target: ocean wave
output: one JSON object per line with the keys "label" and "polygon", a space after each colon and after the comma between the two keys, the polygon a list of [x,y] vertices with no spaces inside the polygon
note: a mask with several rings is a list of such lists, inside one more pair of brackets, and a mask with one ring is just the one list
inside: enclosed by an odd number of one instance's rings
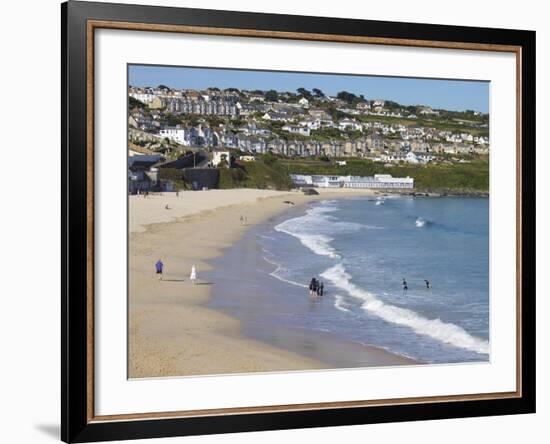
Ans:
{"label": "ocean wave", "polygon": [[431,225],[431,222],[421,217],[418,217],[415,222],[415,225],[417,228],[421,228],[426,226]]}
{"label": "ocean wave", "polygon": [[341,263],[326,270],[320,275],[338,288],[344,290],[350,295],[363,301],[362,308],[388,322],[409,327],[419,334],[433,338],[441,342],[482,354],[489,354],[489,342],[485,340],[471,335],[462,328],[454,324],[444,322],[439,319],[427,319],[412,310],[394,306],[383,302],[373,294],[358,287],[350,281],[351,277]]}
{"label": "ocean wave", "polygon": [[323,201],[320,205],[311,207],[307,210],[305,215],[285,220],[273,228],[277,231],[285,233],[296,238],[306,247],[316,254],[323,256],[327,256],[334,259],[339,259],[340,257],[336,251],[329,243],[334,240],[330,234],[354,232],[364,229],[378,229],[379,227],[365,225],[353,222],[340,221],[330,214],[338,210],[332,201]]}
{"label": "ocean wave", "polygon": [[270,264],[276,267],[276,268],[273,272],[269,273],[269,275],[283,282],[300,287],[308,289],[308,286],[291,280],[283,277],[279,275],[279,271],[287,270],[279,264],[265,256],[263,256],[263,259]]}
{"label": "ocean wave", "polygon": [[350,312],[350,309],[348,308],[349,304],[347,304],[344,300],[343,296],[339,295],[335,295],[335,298],[334,307],[341,311],[346,312]]}

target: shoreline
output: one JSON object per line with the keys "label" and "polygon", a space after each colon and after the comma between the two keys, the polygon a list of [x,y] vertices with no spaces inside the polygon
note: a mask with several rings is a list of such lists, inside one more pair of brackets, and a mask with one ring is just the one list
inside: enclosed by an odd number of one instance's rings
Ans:
{"label": "shoreline", "polygon": [[[129,225],[129,294],[128,307],[129,337],[128,376],[132,378],[327,369],[335,366],[318,359],[252,339],[243,334],[242,321],[207,306],[211,298],[211,289],[214,283],[201,280],[201,273],[212,270],[211,260],[222,256],[227,248],[235,244],[250,228],[281,214],[286,210],[327,198],[375,195],[371,190],[321,190],[319,195],[307,196],[298,191],[281,192],[264,190],[235,189],[227,190],[189,191],[152,195],[148,197],[130,196]],[[383,362],[389,357],[401,357],[375,347],[365,346],[365,353],[370,352],[372,365]],[[161,257],[166,266],[163,281],[159,281],[154,274],[154,263]],[[192,264],[197,266],[199,282],[194,286],[188,279]],[[404,358],[402,364],[410,364],[415,362]]]}
{"label": "shoreline", "polygon": [[427,189],[419,188],[412,191],[387,191],[382,194],[418,197],[466,197],[489,198],[490,194],[488,191],[468,190],[439,189]]}
{"label": "shoreline", "polygon": [[[223,255],[212,260],[213,270],[206,274],[222,286],[226,284],[227,290],[214,287],[208,306],[241,320],[244,334],[265,343],[328,363],[332,369],[344,369],[418,364],[422,363],[407,355],[390,351],[381,346],[344,337],[338,332],[315,328],[312,324],[283,321],[287,313],[292,312],[294,316],[302,317],[304,310],[317,312],[316,317],[320,314],[318,310],[331,310],[333,306],[332,296],[313,298],[307,294],[307,288],[297,290],[296,283],[273,275],[280,266],[264,257],[265,252],[257,237],[262,237],[276,225],[289,218],[300,217],[303,213],[304,208],[299,207],[271,218],[247,231],[245,235],[224,251]],[[263,294],[257,294],[258,287],[264,290]]]}

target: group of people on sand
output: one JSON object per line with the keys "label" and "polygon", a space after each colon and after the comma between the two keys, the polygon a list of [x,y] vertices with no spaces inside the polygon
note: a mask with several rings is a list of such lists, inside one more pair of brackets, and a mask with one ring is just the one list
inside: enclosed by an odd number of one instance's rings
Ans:
{"label": "group of people on sand", "polygon": [[[158,275],[158,280],[162,280],[163,275],[164,265],[161,259],[159,258],[155,265],[156,274]],[[197,279],[197,273],[195,265],[193,264],[191,268],[190,276],[189,278],[192,283],[195,284]]]}
{"label": "group of people on sand", "polygon": [[311,279],[309,286],[309,290],[310,296],[323,296],[324,292],[324,283],[318,280],[315,277]]}
{"label": "group of people on sand", "polygon": [[[408,290],[408,284],[405,278],[402,278],[402,285],[403,291],[405,294]],[[429,280],[424,279],[424,281],[425,285],[428,290],[431,289],[431,284]]]}

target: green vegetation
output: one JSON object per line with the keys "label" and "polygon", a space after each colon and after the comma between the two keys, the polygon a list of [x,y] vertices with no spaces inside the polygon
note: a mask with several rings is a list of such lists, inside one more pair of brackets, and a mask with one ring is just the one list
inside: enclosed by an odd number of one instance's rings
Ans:
{"label": "green vegetation", "polygon": [[336,128],[322,128],[311,131],[311,138],[315,140],[323,141],[336,140],[344,140],[345,138],[343,134]]}
{"label": "green vegetation", "polygon": [[183,190],[192,189],[192,186],[183,178],[183,174],[181,170],[176,169],[172,168],[159,168],[159,179],[163,181],[171,181],[174,185],[177,190]]}
{"label": "green vegetation", "polygon": [[147,108],[147,105],[139,100],[131,96],[129,96],[129,102],[128,100],[129,109],[131,109],[138,108],[143,109]]}
{"label": "green vegetation", "polygon": [[264,189],[287,190],[292,188],[292,182],[286,170],[281,164],[279,159],[275,156],[267,153],[265,156],[258,157],[256,161],[239,163],[236,168],[221,168],[220,173],[219,188],[223,189],[234,188],[251,188]]}
{"label": "green vegetation", "polygon": [[389,124],[401,124],[405,126],[410,126],[429,127],[444,131],[461,132],[468,133],[477,136],[481,136],[488,137],[489,133],[488,128],[484,128],[474,127],[467,124],[461,124],[455,121],[446,120],[441,118],[432,120],[422,118],[412,119],[388,116],[368,115],[361,116],[356,116],[357,120],[365,122],[379,122]]}
{"label": "green vegetation", "polygon": [[218,127],[226,123],[226,120],[220,117],[215,115],[210,115],[212,116],[207,116],[206,115],[205,120],[210,127]]}
{"label": "green vegetation", "polygon": [[277,91],[273,90],[270,90],[265,93],[265,99],[269,101],[277,101],[278,99],[278,95]]}
{"label": "green vegetation", "polygon": [[349,104],[355,107],[358,103],[366,101],[363,95],[358,96],[352,93],[345,91],[341,91],[337,94],[337,98],[344,101]]}

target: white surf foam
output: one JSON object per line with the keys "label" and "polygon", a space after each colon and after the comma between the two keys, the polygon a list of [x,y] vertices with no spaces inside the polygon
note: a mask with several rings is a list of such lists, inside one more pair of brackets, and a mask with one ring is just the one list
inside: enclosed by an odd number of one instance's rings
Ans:
{"label": "white surf foam", "polygon": [[301,235],[295,235],[300,241],[303,245],[307,247],[315,253],[319,255],[327,256],[336,259],[341,257],[335,252],[334,248],[330,246],[330,242],[334,239],[327,236],[321,235],[309,235],[303,234]]}
{"label": "white surf foam", "polygon": [[398,307],[383,302],[373,294],[358,287],[350,281],[351,277],[341,263],[326,270],[321,276],[337,287],[345,291],[350,295],[364,301],[362,308],[388,322],[409,327],[419,334],[424,335],[448,344],[482,354],[489,354],[489,344],[486,340],[472,336],[462,328],[452,323],[446,323],[438,319],[428,319],[411,310]]}
{"label": "white surf foam", "polygon": [[282,271],[286,269],[279,264],[278,264],[274,261],[270,260],[268,257],[264,256],[263,255],[263,259],[270,264],[276,267],[276,268],[273,272],[269,273],[269,275],[283,282],[300,287],[308,289],[308,286],[291,280],[283,277],[278,274]]}
{"label": "white surf foam", "polygon": [[335,298],[334,307],[341,311],[346,312],[350,312],[350,309],[346,307],[350,306],[344,301],[344,300],[343,296],[339,295],[335,295]]}
{"label": "white surf foam", "polygon": [[357,231],[364,229],[375,229],[379,228],[352,222],[340,221],[329,213],[337,211],[337,207],[333,205],[333,201],[322,201],[321,205],[315,206],[307,210],[305,215],[289,219],[275,226],[276,231],[285,233],[296,238],[305,246],[316,254],[336,259],[340,258],[337,252],[330,244],[334,239],[329,234],[343,233]]}

